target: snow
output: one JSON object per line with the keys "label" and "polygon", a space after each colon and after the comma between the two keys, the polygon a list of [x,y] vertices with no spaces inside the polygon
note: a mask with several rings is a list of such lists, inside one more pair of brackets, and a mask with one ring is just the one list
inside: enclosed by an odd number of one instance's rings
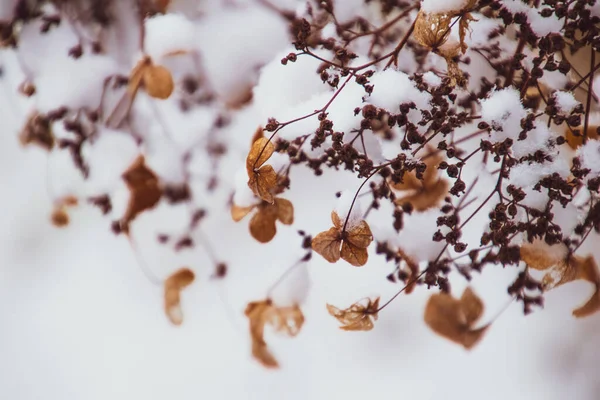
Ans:
{"label": "snow", "polygon": [[[110,76],[119,72],[117,64],[110,58],[105,56],[84,54],[80,59],[65,58],[52,64],[48,64],[46,68],[38,74],[34,80],[35,85],[39,94],[36,97],[36,105],[40,112],[47,112],[56,108],[60,105],[75,109],[86,107],[91,110],[97,109],[100,103],[105,79]],[[85,81],[85,85],[79,84]]]}
{"label": "snow", "polygon": [[374,87],[373,92],[367,101],[377,107],[388,109],[392,112],[398,112],[400,104],[410,102],[414,102],[418,108],[423,109],[427,108],[430,100],[430,94],[419,91],[405,73],[391,69],[386,69],[388,70],[376,72],[370,80]]}
{"label": "snow", "polygon": [[428,84],[431,87],[437,87],[442,84],[442,80],[439,76],[434,73],[430,71],[429,71],[424,74],[423,73],[423,78],[424,82]]}
{"label": "snow", "polygon": [[557,135],[551,132],[545,123],[538,122],[533,130],[527,132],[527,138],[524,140],[518,140],[512,144],[512,150],[513,156],[517,159],[519,159],[530,154],[532,154],[539,150],[544,150],[547,154],[549,147],[550,139],[557,136]]}
{"label": "snow", "polygon": [[363,220],[364,218],[360,199],[357,198],[352,207],[352,205],[355,193],[354,191],[348,190],[344,190],[339,197],[334,211],[338,214],[342,223],[343,224],[347,217],[348,218],[347,229],[351,229]]}
{"label": "snow", "polygon": [[91,144],[88,142],[82,147],[82,152],[90,167],[90,174],[88,182],[86,184],[91,187],[95,195],[109,193],[115,188],[115,185],[121,178],[122,173],[131,165],[138,155],[139,151],[134,140],[127,132],[112,130],[105,128],[98,132],[98,139]]}
{"label": "snow", "polygon": [[167,14],[163,15],[157,15],[145,21],[145,51],[154,59],[158,59],[170,53],[180,51],[189,51],[194,49],[196,40],[194,24],[184,16],[180,14]]}
{"label": "snow", "polygon": [[595,139],[593,140],[588,140],[584,145],[579,148],[577,152],[577,156],[581,158],[582,166],[584,168],[590,169],[590,173],[585,177],[588,179],[597,177],[600,173],[600,141]]}
{"label": "snow", "polygon": [[3,0],[0,4],[0,21],[9,21],[13,18],[14,12],[15,7],[19,1],[20,0]]}
{"label": "snow", "polygon": [[564,21],[557,18],[555,13],[548,17],[542,17],[538,9],[534,8],[529,8],[527,11],[527,16],[529,24],[534,33],[541,37],[545,36],[551,33],[555,33],[560,32],[563,26]]}
{"label": "snow", "polygon": [[253,89],[253,100],[256,107],[260,111],[261,118],[265,120],[270,117],[274,117],[287,108],[296,106],[307,101],[316,94],[329,92],[328,85],[323,84],[317,72],[320,62],[312,57],[300,56],[294,64],[289,62],[285,66],[279,61],[288,54],[295,51],[294,47],[289,47],[274,56],[272,61],[266,64],[261,70],[257,84]]}
{"label": "snow", "polygon": [[211,85],[218,95],[226,101],[230,101],[242,96],[244,92],[251,89],[257,78],[259,68],[272,60],[273,56],[289,45],[287,24],[275,14],[262,8],[252,7],[245,8],[232,7],[208,15],[202,19],[202,23],[196,25],[197,48],[202,54],[202,63],[210,80]]}
{"label": "snow", "polygon": [[440,0],[421,0],[421,10],[427,13],[446,13],[459,11],[468,4],[468,0],[448,0],[444,1]]}
{"label": "snow", "polygon": [[481,101],[481,111],[482,119],[490,124],[492,128],[492,141],[499,142],[509,138],[516,142],[521,131],[520,120],[526,116],[526,112],[521,104],[519,92],[513,88],[507,88],[494,91],[488,98]]}
{"label": "snow", "polygon": [[557,91],[553,94],[556,101],[556,104],[560,111],[565,114],[570,114],[577,105],[580,104],[575,98],[572,92],[562,91]]}

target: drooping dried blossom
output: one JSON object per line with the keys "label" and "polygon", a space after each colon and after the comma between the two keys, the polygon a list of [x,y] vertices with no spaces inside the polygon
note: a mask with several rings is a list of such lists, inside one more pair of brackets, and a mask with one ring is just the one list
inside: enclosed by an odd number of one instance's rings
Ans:
{"label": "drooping dried blossom", "polygon": [[248,207],[240,207],[234,204],[232,205],[231,210],[232,219],[236,222],[241,220],[252,211],[256,210],[249,224],[249,229],[252,236],[261,243],[266,243],[272,240],[276,234],[276,222],[277,220],[286,225],[291,225],[294,220],[294,208],[292,203],[287,199],[276,197],[272,204],[263,200],[259,203]]}
{"label": "drooping dried blossom", "polygon": [[474,329],[474,325],[484,312],[484,306],[479,297],[473,292],[471,288],[466,288],[460,299],[455,299],[451,295],[444,293],[435,294],[430,297],[426,305],[424,317],[425,323],[435,332],[441,336],[456,343],[462,345],[466,350],[470,349],[478,343],[490,325]]}
{"label": "drooping dried blossom", "polygon": [[367,222],[363,220],[351,226],[348,230],[344,230],[343,224],[336,212],[332,210],[331,217],[334,226],[328,230],[320,233],[315,236],[312,241],[312,249],[321,255],[331,263],[337,262],[341,258],[354,266],[361,266],[365,265],[368,259],[368,254],[367,249],[373,238],[370,228]]}
{"label": "drooping dried blossom", "polygon": [[361,301],[354,303],[348,308],[343,310],[329,304],[326,305],[329,314],[337,319],[342,325],[340,329],[351,331],[368,331],[374,328],[373,321],[376,321],[378,317],[379,305],[380,298],[378,296],[375,300],[367,299],[366,304],[361,304]]}
{"label": "drooping dried blossom", "polygon": [[252,302],[248,304],[245,310],[245,314],[249,321],[249,326],[252,343],[252,355],[256,359],[264,366],[268,368],[278,368],[279,364],[268,348],[267,344],[264,338],[264,331],[266,326],[271,326],[275,332],[292,337],[296,336],[301,329],[304,323],[304,315],[298,305],[283,307],[279,307],[270,299],[260,301]]}

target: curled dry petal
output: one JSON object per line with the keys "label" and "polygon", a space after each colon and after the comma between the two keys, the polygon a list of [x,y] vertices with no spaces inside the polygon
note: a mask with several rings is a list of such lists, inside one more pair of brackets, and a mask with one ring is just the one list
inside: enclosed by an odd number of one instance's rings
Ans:
{"label": "curled dry petal", "polygon": [[167,278],[164,283],[164,306],[165,314],[174,325],[180,325],[183,321],[183,315],[180,303],[180,298],[181,290],[190,285],[194,281],[195,277],[194,273],[188,268],[180,268]]}
{"label": "curled dry petal", "polygon": [[125,233],[128,233],[129,225],[141,212],[153,208],[159,201],[162,195],[162,190],[159,185],[158,177],[146,166],[144,156],[140,155],[122,176],[130,192],[130,199],[124,216],[121,221],[122,229]]}
{"label": "curled dry petal", "polygon": [[455,299],[448,294],[443,293],[435,294],[430,297],[426,306],[424,318],[426,324],[435,332],[441,336],[454,342],[460,344],[466,349],[471,349],[482,337],[489,325],[473,330],[473,326],[483,313],[484,308],[483,304],[477,295],[468,287],[463,293],[460,299]]}
{"label": "curled dry petal", "polygon": [[281,198],[275,198],[273,204],[263,201],[259,204],[247,207],[240,207],[234,204],[231,209],[231,213],[233,220],[237,222],[244,218],[249,213],[253,210],[257,210],[256,211],[249,223],[250,234],[261,243],[266,243],[272,240],[276,234],[276,221],[278,220],[284,224],[291,225],[294,219],[294,210],[293,205],[289,200]]}
{"label": "curled dry petal", "polygon": [[271,325],[274,329],[274,331],[292,337],[297,335],[302,327],[304,322],[304,317],[302,312],[298,305],[287,307],[276,307],[270,299],[249,303],[246,308],[245,314],[249,320],[250,328],[250,334],[252,342],[252,355],[264,366],[268,368],[276,368],[279,366],[277,361],[268,348],[264,336],[264,329],[266,325]]}
{"label": "curled dry petal", "polygon": [[341,329],[351,331],[367,331],[373,329],[373,321],[377,320],[378,314],[379,302],[380,298],[378,296],[375,300],[368,299],[368,303],[365,305],[359,302],[355,303],[348,308],[343,310],[329,304],[326,305],[328,312],[342,324]]}

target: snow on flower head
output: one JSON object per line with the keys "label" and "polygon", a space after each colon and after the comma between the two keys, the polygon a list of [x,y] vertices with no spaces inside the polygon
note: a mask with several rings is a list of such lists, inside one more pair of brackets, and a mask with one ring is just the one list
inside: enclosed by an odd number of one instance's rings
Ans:
{"label": "snow on flower head", "polygon": [[588,140],[587,143],[580,147],[577,152],[577,155],[580,159],[583,168],[591,170],[587,176],[588,179],[595,178],[600,175],[600,141],[596,140]]}
{"label": "snow on flower head", "polygon": [[519,91],[513,88],[506,88],[493,92],[488,99],[481,100],[481,111],[482,119],[491,125],[492,131],[492,140],[496,142],[500,142],[510,137],[515,142],[518,138],[521,131],[521,121],[527,114],[521,103]]}
{"label": "snow on flower head", "polygon": [[357,198],[353,206],[352,204],[354,197],[354,192],[349,190],[345,190],[341,192],[341,193],[334,210],[339,216],[343,222],[348,215],[348,219],[347,228],[349,229],[359,223],[363,218],[363,213],[361,208],[360,203]]}
{"label": "snow on flower head", "polygon": [[571,92],[561,91],[556,91],[554,94],[554,98],[556,102],[556,105],[561,112],[565,114],[570,114],[573,110],[579,103]]}
{"label": "snow on flower head", "polygon": [[437,0],[421,0],[421,10],[427,13],[447,13],[453,11],[458,11],[465,7],[468,3],[468,0],[447,0],[443,1]]}

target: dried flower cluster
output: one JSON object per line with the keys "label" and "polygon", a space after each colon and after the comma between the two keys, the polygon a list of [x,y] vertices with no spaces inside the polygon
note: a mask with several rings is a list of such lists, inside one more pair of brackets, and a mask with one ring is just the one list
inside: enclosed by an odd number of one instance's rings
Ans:
{"label": "dried flower cluster", "polygon": [[[397,294],[380,306],[380,297],[357,302],[343,311],[327,303],[326,310],[349,331],[371,331],[377,318],[392,318],[382,311],[401,294],[431,289],[423,319],[433,332],[470,350],[494,323],[479,324],[487,293],[477,295],[469,286],[458,299],[452,286],[456,279],[468,280],[495,264],[514,270],[515,281],[506,289],[511,302],[521,302],[525,314],[542,305],[545,292],[578,279],[594,284],[593,296],[572,314],[587,318],[600,310],[600,273],[597,266],[600,226],[600,10],[597,2],[584,0],[528,2],[518,0],[412,1],[366,1],[352,18],[336,13],[342,2],[307,0],[305,6],[291,11],[269,0],[259,2],[289,33],[286,55],[262,59],[250,51],[238,62],[227,60],[233,84],[212,80],[218,70],[211,68],[210,47],[198,48],[188,38],[195,31],[183,29],[198,16],[174,16],[171,1],[128,0],[86,10],[78,1],[19,1],[10,20],[0,22],[0,46],[17,54],[15,65],[23,69],[19,95],[33,102],[18,138],[23,145],[34,145],[51,154],[67,151],[86,185],[104,165],[92,162],[91,151],[100,147],[107,158],[124,142],[133,149],[117,179],[128,188],[130,198],[124,213],[113,218],[112,229],[134,240],[135,223],[156,208],[187,204],[190,218],[181,236],[158,234],[159,243],[175,243],[174,251],[199,247],[213,261],[214,277],[225,278],[227,254],[215,254],[210,240],[228,240],[202,232],[204,218],[239,222],[250,214],[250,239],[287,252],[298,244],[278,241],[277,230],[292,227],[302,235],[303,263],[323,268],[340,260],[367,270],[370,263],[389,263],[393,272],[387,275],[388,284],[400,284]],[[52,76],[26,61],[21,53],[33,36],[41,41],[66,25],[80,29],[76,44],[65,53],[63,63],[89,79],[98,90],[98,95],[47,93]],[[269,295],[246,306],[253,356],[266,368],[279,365],[265,342],[265,328],[294,337],[301,331],[305,317],[298,304],[279,307]],[[84,190],[57,197],[51,221],[59,227],[68,224],[68,207],[88,202],[112,218],[114,194],[109,187],[99,192]],[[164,282],[165,312],[173,324],[181,325],[180,291],[195,279],[190,269],[180,269]],[[351,174],[356,180],[325,205],[315,188],[338,187]],[[172,46],[153,26],[185,30]],[[134,36],[117,42],[111,39],[123,24],[137,27]],[[328,215],[337,200],[339,206],[317,225],[293,215]],[[238,168],[238,179],[221,163]],[[244,65],[258,59],[254,69],[244,72]],[[114,141],[114,146],[99,147],[107,137]],[[155,161],[166,146],[164,160]]]}

